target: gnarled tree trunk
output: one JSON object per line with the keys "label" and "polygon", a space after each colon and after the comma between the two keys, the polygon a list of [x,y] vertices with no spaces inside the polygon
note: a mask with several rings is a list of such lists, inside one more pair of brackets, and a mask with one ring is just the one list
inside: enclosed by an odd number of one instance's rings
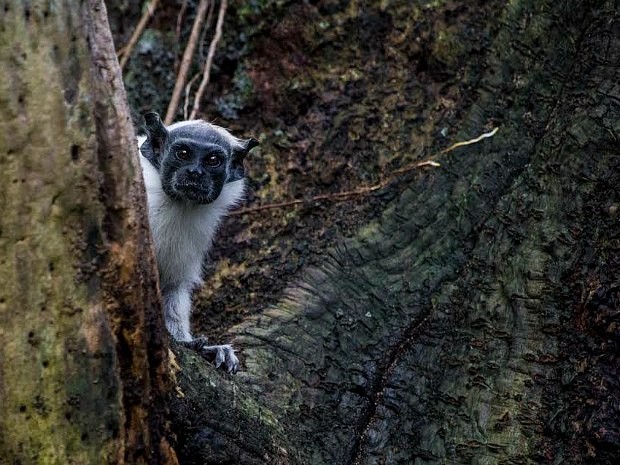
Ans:
{"label": "gnarled tree trunk", "polygon": [[163,396],[168,385],[167,364],[149,234],[145,225],[144,198],[131,123],[103,2],[95,0],[86,2],[66,1],[3,2],[0,8],[0,65],[3,71],[0,86],[0,328],[0,463],[115,463],[177,463],[164,435]]}

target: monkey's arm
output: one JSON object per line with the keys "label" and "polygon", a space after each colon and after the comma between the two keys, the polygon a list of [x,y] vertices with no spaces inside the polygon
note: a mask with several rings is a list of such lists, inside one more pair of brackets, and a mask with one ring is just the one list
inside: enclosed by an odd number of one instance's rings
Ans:
{"label": "monkey's arm", "polygon": [[190,329],[191,297],[191,292],[189,287],[181,285],[169,285],[162,288],[165,323],[169,332],[175,340],[182,342],[190,342],[193,340]]}
{"label": "monkey's arm", "polygon": [[208,345],[206,337],[193,338],[190,329],[191,297],[191,292],[189,287],[181,285],[164,287],[162,291],[164,306],[165,323],[168,330],[175,340],[183,343],[197,351],[206,358],[210,359],[213,358],[217,369],[223,363],[229,373],[236,373],[239,366],[239,361],[235,354],[231,345]]}

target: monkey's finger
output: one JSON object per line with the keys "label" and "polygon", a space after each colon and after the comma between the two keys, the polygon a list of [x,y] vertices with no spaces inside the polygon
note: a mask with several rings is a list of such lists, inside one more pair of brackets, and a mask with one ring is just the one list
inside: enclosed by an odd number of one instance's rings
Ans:
{"label": "monkey's finger", "polygon": [[215,364],[216,368],[219,368],[224,362],[226,358],[225,350],[224,346],[216,346],[216,353]]}
{"label": "monkey's finger", "polygon": [[239,366],[239,361],[235,354],[233,349],[231,347],[230,349],[227,353],[227,357],[226,364],[227,372],[231,374],[235,374],[238,370]]}

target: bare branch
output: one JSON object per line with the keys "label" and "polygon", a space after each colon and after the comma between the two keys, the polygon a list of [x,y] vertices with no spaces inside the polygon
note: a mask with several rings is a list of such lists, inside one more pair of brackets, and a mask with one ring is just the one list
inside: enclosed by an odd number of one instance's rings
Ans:
{"label": "bare branch", "polygon": [[185,88],[185,98],[183,110],[184,120],[188,120],[189,119],[188,112],[190,96],[191,92],[191,88],[199,76],[200,78],[200,73],[197,73],[190,79]]}
{"label": "bare branch", "polygon": [[345,201],[352,197],[368,194],[384,188],[394,181],[395,181],[398,175],[426,166],[437,167],[441,165],[430,159],[422,161],[414,163],[403,168],[397,171],[391,176],[375,185],[362,187],[354,190],[334,193],[322,194],[305,199],[298,199],[290,201],[262,205],[246,208],[231,212],[230,215],[240,215],[273,209],[282,208],[325,200],[334,202],[341,201]]}
{"label": "bare branch", "polygon": [[494,137],[499,128],[494,128],[492,131],[482,134],[476,138],[465,141],[458,142],[441,151],[441,153],[447,153],[459,147],[474,144],[486,138]]}
{"label": "bare branch", "polygon": [[176,32],[176,37],[180,42],[181,32],[181,28],[182,22],[187,6],[187,0],[183,0],[183,2],[178,15],[177,17]]}
{"label": "bare branch", "polygon": [[215,2],[210,2],[209,5],[207,16],[205,21],[205,25],[198,44],[198,51],[196,55],[201,61],[205,60],[206,55],[204,52],[205,37],[208,31],[211,27],[213,20],[213,16],[215,8]]}
{"label": "bare branch", "polygon": [[159,0],[152,0],[146,7],[141,18],[136,26],[136,28],[127,44],[119,50],[117,55],[120,59],[120,68],[123,69],[128,61],[134,48],[144,31],[149,21],[152,17],[158,5]]}
{"label": "bare branch", "polygon": [[200,109],[200,102],[210,78],[210,74],[213,60],[218,43],[222,35],[223,23],[227,7],[227,0],[221,0],[216,27],[215,34],[210,44],[207,59],[205,63],[204,70],[203,79],[196,94],[194,101],[194,105],[189,119],[195,119],[197,114]]}
{"label": "bare branch", "polygon": [[185,49],[170,103],[169,103],[165,118],[165,124],[171,124],[177,111],[183,90],[184,90],[187,77],[192,60],[208,7],[209,0],[201,0],[198,6],[195,20],[194,21],[186,49]]}
{"label": "bare branch", "polygon": [[414,162],[392,172],[390,176],[377,184],[370,186],[365,186],[354,190],[334,193],[322,194],[305,199],[300,199],[245,208],[231,212],[230,215],[243,215],[273,209],[283,208],[321,201],[345,201],[353,197],[364,195],[383,189],[393,182],[397,181],[400,175],[426,166],[433,167],[438,167],[441,165],[436,160],[440,155],[448,153],[460,147],[477,143],[486,138],[489,138],[495,135],[499,128],[496,128],[491,131],[469,140],[458,142],[441,151],[435,155],[423,161]]}

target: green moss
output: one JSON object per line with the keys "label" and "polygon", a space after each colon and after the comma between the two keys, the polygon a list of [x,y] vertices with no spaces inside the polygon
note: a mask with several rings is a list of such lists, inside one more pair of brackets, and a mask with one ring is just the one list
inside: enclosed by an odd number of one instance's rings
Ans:
{"label": "green moss", "polygon": [[[208,453],[213,444],[200,431],[210,431],[210,435],[218,434],[219,430],[225,431],[231,428],[244,432],[251,440],[253,447],[261,447],[267,453],[272,455],[288,449],[285,431],[273,412],[258,402],[255,389],[241,383],[237,383],[235,378],[228,379],[222,370],[215,369],[212,364],[204,360],[194,352],[172,344],[183,370],[176,375],[183,395],[172,397],[173,415],[182,415],[182,420],[177,423],[183,428],[175,431],[181,450],[194,450],[194,459]],[[189,418],[182,413],[189,409]]]}
{"label": "green moss", "polygon": [[447,27],[440,29],[432,45],[433,55],[435,58],[443,62],[449,66],[455,66],[459,57],[463,52],[464,48],[463,43],[458,34],[458,30]]}
{"label": "green moss", "polygon": [[[143,124],[142,115],[149,111],[156,111],[162,114],[166,111],[175,81],[174,72],[175,58],[180,52],[181,45],[172,31],[164,32],[153,29],[146,29],[135,48],[125,70],[123,78],[134,122],[138,128]],[[189,71],[191,75],[199,70],[197,63],[195,69]],[[182,105],[178,116],[182,117]]]}
{"label": "green moss", "polygon": [[254,104],[255,95],[253,81],[247,73],[245,66],[241,65],[235,70],[233,81],[233,91],[223,96],[216,98],[215,103],[218,112],[228,119],[236,119],[239,117],[238,112]]}

